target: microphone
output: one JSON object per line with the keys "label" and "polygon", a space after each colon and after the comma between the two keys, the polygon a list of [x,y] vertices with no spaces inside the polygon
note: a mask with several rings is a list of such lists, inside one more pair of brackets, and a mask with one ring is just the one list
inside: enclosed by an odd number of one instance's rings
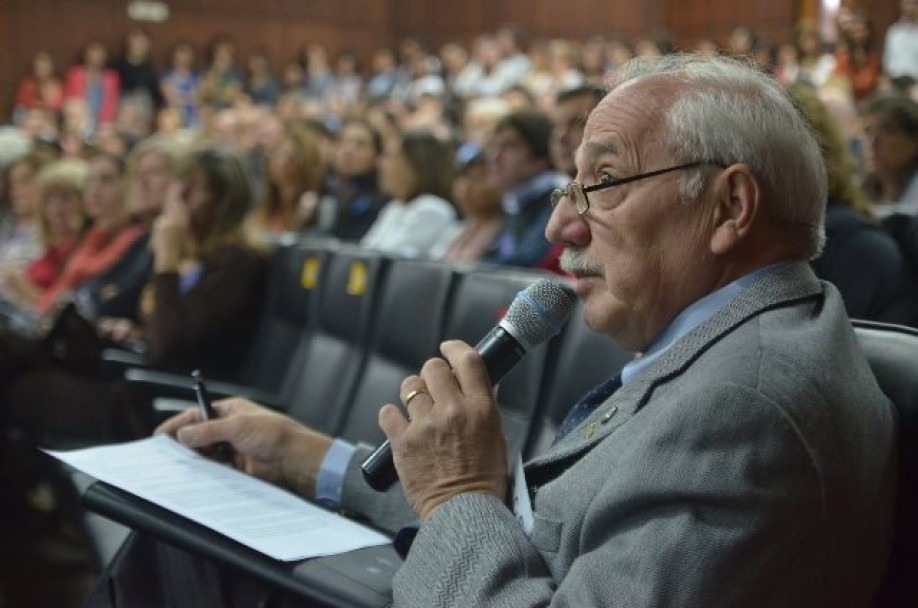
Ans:
{"label": "microphone", "polygon": [[[540,279],[517,294],[504,317],[475,347],[484,361],[491,384],[497,384],[528,351],[558,333],[570,315],[574,303],[563,287],[546,279]],[[363,475],[368,484],[376,491],[386,491],[399,477],[394,464],[390,443],[387,439],[360,465]]]}

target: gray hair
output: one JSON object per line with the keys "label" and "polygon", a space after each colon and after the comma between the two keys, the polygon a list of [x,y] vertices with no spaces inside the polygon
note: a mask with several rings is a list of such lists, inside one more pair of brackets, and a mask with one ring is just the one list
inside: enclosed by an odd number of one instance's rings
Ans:
{"label": "gray hair", "polygon": [[[639,79],[659,77],[677,80],[684,88],[666,114],[666,145],[675,162],[709,161],[726,165],[741,163],[749,165],[762,182],[766,198],[776,219],[800,227],[808,256],[815,257],[820,253],[825,240],[824,219],[827,196],[827,181],[825,165],[819,145],[809,125],[780,84],[745,61],[723,57],[705,58],[689,54],[675,54],[652,60],[635,59],[621,67],[616,78],[616,86]],[[681,185],[682,195],[689,200],[697,200],[702,194],[708,173],[702,170],[687,173]]]}

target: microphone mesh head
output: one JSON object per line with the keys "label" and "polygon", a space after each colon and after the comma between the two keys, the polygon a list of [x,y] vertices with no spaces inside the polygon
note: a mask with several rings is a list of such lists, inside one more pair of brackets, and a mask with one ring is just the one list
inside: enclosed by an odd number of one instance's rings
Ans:
{"label": "microphone mesh head", "polygon": [[547,279],[540,279],[517,295],[501,323],[502,326],[522,344],[528,348],[534,347],[558,333],[571,314],[574,303],[563,287]]}

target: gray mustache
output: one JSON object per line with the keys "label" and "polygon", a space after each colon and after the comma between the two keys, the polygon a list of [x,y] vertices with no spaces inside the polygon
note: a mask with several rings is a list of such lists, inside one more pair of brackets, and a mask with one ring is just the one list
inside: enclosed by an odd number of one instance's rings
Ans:
{"label": "gray mustache", "polygon": [[567,247],[562,253],[560,260],[560,265],[561,269],[570,274],[578,275],[591,274],[599,274],[602,268],[597,264],[587,259],[584,255],[581,249]]}

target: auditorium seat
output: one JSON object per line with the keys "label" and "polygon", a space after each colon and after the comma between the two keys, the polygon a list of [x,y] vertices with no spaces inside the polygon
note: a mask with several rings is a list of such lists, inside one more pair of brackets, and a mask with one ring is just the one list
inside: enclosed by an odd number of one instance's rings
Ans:
{"label": "auditorium seat", "polygon": [[[501,319],[518,293],[546,274],[508,269],[471,270],[461,277],[455,291],[445,328],[445,337],[461,339],[473,345],[477,344]],[[503,429],[508,442],[508,454],[511,460],[521,453],[533,424],[546,364],[550,341],[532,349],[519,364],[514,367],[500,383],[497,396],[502,415]]]}
{"label": "auditorium seat", "polygon": [[[302,363],[309,349],[309,344],[318,314],[320,295],[328,260],[337,246],[334,241],[316,241],[278,245],[273,252],[269,261],[268,279],[264,304],[247,357],[241,364],[239,376],[232,382],[207,379],[207,387],[213,399],[242,394],[272,404],[280,400],[285,386],[292,383],[290,376]],[[187,375],[156,371],[145,368],[133,368],[126,371],[124,376],[132,391],[155,399],[160,418],[192,405],[191,381]]]}
{"label": "auditorium seat", "polygon": [[633,354],[623,349],[608,338],[593,331],[584,323],[582,302],[578,299],[573,312],[560,337],[558,347],[551,350],[537,419],[524,452],[528,458],[545,452],[550,446],[558,428],[573,405],[591,389],[617,373],[633,358]]}
{"label": "auditorium seat", "polygon": [[308,350],[303,357],[303,366],[294,371],[291,384],[285,387],[278,406],[301,422],[321,431],[332,433],[341,426],[361,372],[366,352],[379,289],[388,260],[380,254],[354,247],[341,246],[329,258],[322,288],[316,326],[309,341]]}
{"label": "auditorium seat", "polygon": [[376,308],[367,357],[343,424],[336,433],[345,439],[378,444],[385,438],[378,424],[378,411],[384,403],[399,403],[400,383],[406,376],[417,373],[427,359],[438,354],[438,347],[443,338],[444,319],[456,274],[451,266],[439,263],[407,260],[393,260],[385,274],[384,283]]}
{"label": "auditorium seat", "polygon": [[886,577],[876,605],[882,608],[901,608],[918,606],[918,521],[918,330],[905,327],[866,321],[854,321],[856,335],[881,388],[896,407],[899,420],[899,468],[896,506],[897,510],[892,554]]}
{"label": "auditorium seat", "polygon": [[301,347],[310,336],[313,322],[315,321],[326,262],[335,243],[317,241],[277,247],[273,253],[269,268],[269,279],[264,310],[261,316],[252,346],[238,376],[239,383],[265,390],[279,390],[283,381],[287,368],[296,350]]}

